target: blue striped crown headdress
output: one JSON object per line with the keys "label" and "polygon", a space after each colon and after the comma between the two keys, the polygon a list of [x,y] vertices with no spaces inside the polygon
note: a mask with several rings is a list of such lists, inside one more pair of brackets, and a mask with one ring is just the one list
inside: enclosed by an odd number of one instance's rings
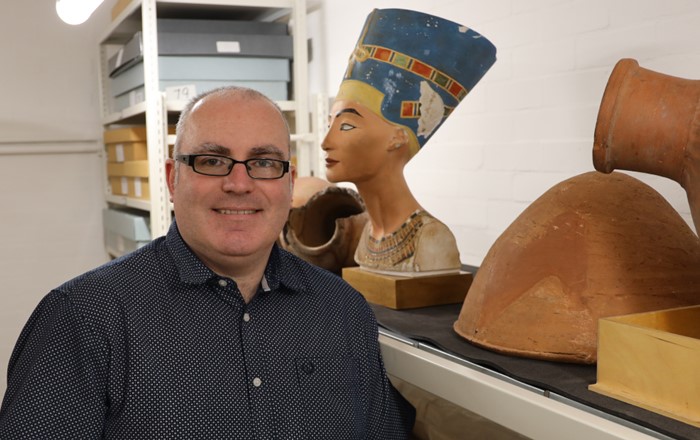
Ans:
{"label": "blue striped crown headdress", "polygon": [[368,17],[348,64],[346,72],[336,99],[344,99],[358,102],[390,122],[406,127],[412,139],[412,155],[417,153],[458,104],[479,81],[496,60],[496,48],[489,40],[468,27],[434,16],[414,11],[398,9],[375,9]]}

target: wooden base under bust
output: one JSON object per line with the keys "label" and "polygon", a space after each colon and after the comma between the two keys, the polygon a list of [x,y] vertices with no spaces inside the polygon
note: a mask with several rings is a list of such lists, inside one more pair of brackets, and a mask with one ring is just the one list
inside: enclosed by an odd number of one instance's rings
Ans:
{"label": "wooden base under bust", "polygon": [[406,277],[375,273],[356,267],[348,267],[342,269],[342,275],[344,279],[364,296],[368,302],[398,310],[448,304],[462,303],[472,282],[473,276],[471,272],[464,272],[414,277]]}

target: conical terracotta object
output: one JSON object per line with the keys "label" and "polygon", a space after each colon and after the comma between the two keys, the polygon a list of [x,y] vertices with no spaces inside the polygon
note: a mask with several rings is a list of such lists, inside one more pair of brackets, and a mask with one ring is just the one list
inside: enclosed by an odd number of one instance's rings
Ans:
{"label": "conical terracotta object", "polygon": [[690,305],[700,304],[700,239],[666,200],[651,187],[626,174],[589,172],[558,183],[530,205],[504,232],[489,250],[470,287],[454,329],[460,335],[476,345],[503,353],[532,358],[577,363],[592,363],[596,361],[598,318]]}
{"label": "conical terracotta object", "polygon": [[700,80],[690,80],[667,75],[642,68],[633,59],[623,59],[618,62],[610,76],[600,106],[594,136],[593,161],[596,170],[608,173],[616,169],[636,171],[663,176],[674,180],[685,189],[696,231],[700,231],[700,152]]}

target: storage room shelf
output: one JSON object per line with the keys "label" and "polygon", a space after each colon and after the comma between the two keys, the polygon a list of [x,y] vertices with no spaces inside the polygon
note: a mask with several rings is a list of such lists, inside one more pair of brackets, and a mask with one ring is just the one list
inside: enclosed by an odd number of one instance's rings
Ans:
{"label": "storage room shelf", "polygon": [[[291,13],[299,2],[295,0],[244,0],[240,1],[224,0],[156,0],[159,17],[174,18],[199,18],[236,19],[266,21],[276,20]],[[101,38],[101,44],[124,44],[137,31],[141,29],[141,17],[140,10],[143,0],[133,0],[110,24]]]}
{"label": "storage room shelf", "polygon": [[389,374],[412,384],[457,405],[530,438],[541,440],[634,440],[671,439],[664,435],[546,392],[426,345],[380,329],[380,344],[386,369]]}
{"label": "storage room shelf", "polygon": [[146,200],[138,199],[121,196],[117,196],[108,194],[106,197],[106,201],[113,204],[125,207],[134,208],[146,211],[150,210],[151,201]]}

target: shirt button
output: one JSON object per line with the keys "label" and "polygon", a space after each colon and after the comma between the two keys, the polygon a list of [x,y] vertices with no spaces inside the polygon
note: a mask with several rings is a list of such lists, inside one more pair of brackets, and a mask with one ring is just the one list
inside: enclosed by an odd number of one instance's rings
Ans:
{"label": "shirt button", "polygon": [[245,322],[249,322],[251,318],[250,317],[249,312],[248,314],[247,312],[243,314],[243,319]]}
{"label": "shirt button", "polygon": [[218,282],[218,283],[221,287],[225,287],[229,284],[228,283],[226,280],[222,279],[221,278]]}
{"label": "shirt button", "polygon": [[252,382],[255,387],[260,387],[262,384],[262,380],[260,378],[256,377],[257,378],[254,378]]}

